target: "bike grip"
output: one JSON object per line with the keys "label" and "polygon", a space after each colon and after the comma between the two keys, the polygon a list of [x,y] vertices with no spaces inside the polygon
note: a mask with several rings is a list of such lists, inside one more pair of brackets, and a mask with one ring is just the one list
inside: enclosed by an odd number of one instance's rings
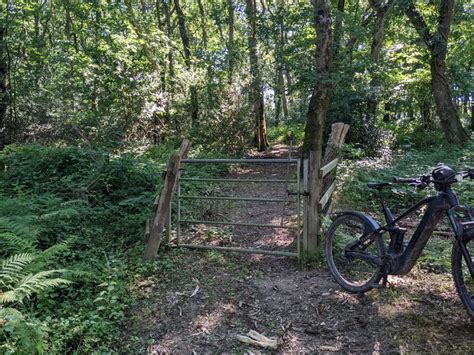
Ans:
{"label": "bike grip", "polygon": [[394,177],[393,180],[396,183],[410,183],[417,182],[417,179],[410,178],[406,178]]}

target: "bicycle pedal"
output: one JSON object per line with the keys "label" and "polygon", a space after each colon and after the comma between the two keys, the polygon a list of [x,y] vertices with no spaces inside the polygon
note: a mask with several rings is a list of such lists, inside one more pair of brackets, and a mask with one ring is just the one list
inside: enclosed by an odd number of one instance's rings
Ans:
{"label": "bicycle pedal", "polygon": [[386,274],[385,276],[383,276],[381,284],[380,282],[372,285],[372,287],[378,289],[386,288],[388,283],[388,277]]}

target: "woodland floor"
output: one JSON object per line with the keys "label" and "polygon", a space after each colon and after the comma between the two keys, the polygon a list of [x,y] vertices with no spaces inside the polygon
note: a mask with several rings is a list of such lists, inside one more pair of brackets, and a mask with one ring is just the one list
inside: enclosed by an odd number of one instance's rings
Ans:
{"label": "woodland floor", "polygon": [[[474,325],[470,323],[454,289],[450,274],[433,272],[418,267],[405,277],[390,277],[388,288],[373,290],[360,296],[344,292],[332,279],[324,265],[311,265],[301,268],[296,261],[286,257],[279,257],[178,249],[160,250],[161,273],[140,283],[135,291],[141,293],[142,299],[130,312],[127,329],[128,339],[124,339],[123,352],[176,353],[218,353],[225,352],[250,353],[271,351],[238,342],[236,335],[245,335],[250,329],[279,340],[278,352],[384,352],[396,353],[419,352],[472,352],[474,348]],[[294,237],[280,230],[267,230],[259,235],[254,229],[238,227],[224,233],[225,237],[198,226],[185,231],[191,243],[214,236],[220,245],[235,245],[281,249],[291,249]],[[218,214],[221,219],[229,215],[239,221],[279,224],[282,212],[282,204],[272,207],[254,206],[231,211],[222,206],[210,210],[209,214]],[[286,176],[286,166],[269,165],[252,169],[243,168],[230,172],[228,177]],[[251,192],[241,185],[231,190],[235,195],[256,196],[284,196],[287,186],[278,188],[255,184]],[[264,157],[286,156],[286,148],[278,145],[270,152],[265,152]],[[294,211],[285,207],[286,219],[292,220]]]}

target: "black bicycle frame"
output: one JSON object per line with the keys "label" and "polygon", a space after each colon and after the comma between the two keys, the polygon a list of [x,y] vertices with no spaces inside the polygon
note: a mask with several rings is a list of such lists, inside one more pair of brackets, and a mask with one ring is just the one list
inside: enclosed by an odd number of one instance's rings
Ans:
{"label": "black bicycle frame", "polygon": [[[469,208],[459,205],[457,197],[452,190],[449,188],[435,196],[429,197],[422,200],[395,219],[390,210],[386,205],[381,190],[380,194],[382,202],[382,206],[387,225],[376,230],[373,235],[382,234],[387,231],[391,234],[396,230],[396,223],[403,219],[407,216],[427,205],[427,209],[421,221],[405,249],[402,253],[390,258],[389,268],[386,272],[393,275],[403,275],[409,273],[415,264],[444,213],[447,213],[451,224],[455,233],[456,240],[460,243],[463,254],[467,262],[471,275],[474,275],[474,268],[470,257],[465,245],[461,242],[462,236],[462,224],[458,222],[455,213],[460,209],[465,211],[469,219],[473,220],[472,214]],[[383,250],[385,260],[388,254],[391,257],[393,250]]]}

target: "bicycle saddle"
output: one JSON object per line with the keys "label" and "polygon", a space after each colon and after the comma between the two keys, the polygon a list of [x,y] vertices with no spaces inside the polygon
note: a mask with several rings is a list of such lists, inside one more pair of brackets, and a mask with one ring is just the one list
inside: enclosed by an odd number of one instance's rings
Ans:
{"label": "bicycle saddle", "polygon": [[392,184],[388,182],[368,182],[367,185],[369,188],[380,189],[385,188],[383,187],[391,186]]}

